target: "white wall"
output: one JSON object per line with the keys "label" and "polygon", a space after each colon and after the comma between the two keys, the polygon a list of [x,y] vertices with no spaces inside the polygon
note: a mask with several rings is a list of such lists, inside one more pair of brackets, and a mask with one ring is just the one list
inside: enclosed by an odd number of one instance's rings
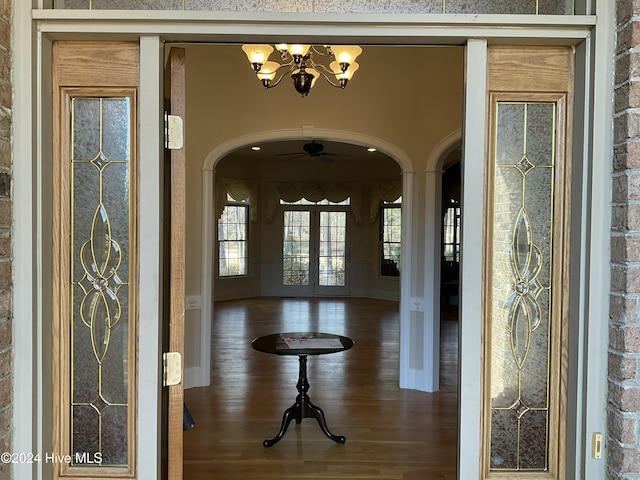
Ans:
{"label": "white wall", "polygon": [[[187,186],[187,295],[201,294],[202,268],[211,268],[201,262],[202,176],[201,168],[208,154],[220,144],[242,136],[270,130],[302,128],[306,124],[321,129],[333,129],[376,137],[391,144],[406,153],[415,172],[423,172],[431,152],[443,138],[460,129],[462,120],[463,64],[463,47],[366,47],[358,60],[360,69],[346,90],[332,88],[318,82],[309,96],[302,99],[287,82],[266,92],[255,77],[240,46],[187,45],[187,131],[186,142],[188,161]],[[425,195],[423,175],[415,175],[412,225],[414,250],[408,253],[414,265],[423,265]],[[270,257],[277,249],[267,241],[253,269],[270,268]],[[355,172],[345,173],[345,177],[365,180],[364,173],[372,180],[383,180],[386,174],[376,176],[375,171],[368,167]],[[422,297],[424,272],[417,270],[410,295]],[[325,173],[307,168],[303,173],[289,169],[290,178],[319,178]],[[386,290],[390,285],[369,275],[367,289],[373,292]],[[269,171],[264,167],[262,182],[282,177],[283,171]],[[352,265],[361,267],[372,259],[352,257]],[[238,288],[231,280],[224,288],[218,282],[222,294]],[[400,75],[393,75],[389,64],[408,66],[399,70]],[[257,283],[249,283],[246,292],[259,292]],[[269,227],[261,222],[256,228],[267,233]],[[222,162],[215,166],[218,175],[225,168]],[[237,170],[256,171],[239,164]],[[362,230],[362,238],[373,236]],[[335,175],[328,174],[334,181]],[[273,239],[274,235],[264,236]]]}

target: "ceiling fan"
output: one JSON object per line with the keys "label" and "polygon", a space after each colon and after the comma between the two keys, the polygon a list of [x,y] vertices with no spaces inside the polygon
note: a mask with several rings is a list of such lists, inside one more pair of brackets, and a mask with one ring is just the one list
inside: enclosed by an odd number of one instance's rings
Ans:
{"label": "ceiling fan", "polygon": [[316,157],[320,158],[323,162],[330,163],[334,160],[330,157],[353,158],[349,155],[334,153],[324,152],[324,146],[320,143],[316,143],[314,139],[310,142],[303,145],[304,152],[299,152],[279,154],[276,156],[290,156],[289,160],[300,158],[305,156]]}

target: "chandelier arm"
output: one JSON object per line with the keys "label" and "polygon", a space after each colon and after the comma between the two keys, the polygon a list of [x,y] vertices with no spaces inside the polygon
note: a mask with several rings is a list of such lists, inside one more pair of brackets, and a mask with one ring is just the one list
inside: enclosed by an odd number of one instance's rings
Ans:
{"label": "chandelier arm", "polygon": [[[268,88],[267,89],[276,87],[288,73],[289,73],[293,70],[290,68],[289,69],[283,72],[280,76],[275,82],[269,83],[270,84],[264,88]],[[277,69],[280,70],[280,69],[281,68]],[[285,66],[284,64],[283,67]]]}
{"label": "chandelier arm", "polygon": [[314,69],[315,69],[320,73],[326,76],[327,75],[335,75],[336,73],[326,66],[322,64],[320,64],[313,62],[309,62],[312,63]]}
{"label": "chandelier arm", "polygon": [[274,88],[275,87],[281,82],[284,77],[285,76],[292,71],[293,71],[294,65],[293,61],[290,62],[285,64],[280,65],[277,69],[276,72],[284,68],[286,68],[286,69],[275,82],[269,82],[267,86],[263,81],[262,82],[266,89]]}
{"label": "chandelier arm", "polygon": [[[339,83],[334,83],[328,75],[324,70],[328,72],[333,75],[333,72],[322,65],[314,65],[314,69],[331,85],[337,88],[344,88],[344,86]],[[317,68],[319,67],[324,67],[322,68]]]}
{"label": "chandelier arm", "polygon": [[325,50],[324,52],[318,49],[317,46],[313,45],[312,44],[311,49],[312,51],[320,56],[325,57],[333,57],[333,55],[331,51],[330,46],[323,46]]}

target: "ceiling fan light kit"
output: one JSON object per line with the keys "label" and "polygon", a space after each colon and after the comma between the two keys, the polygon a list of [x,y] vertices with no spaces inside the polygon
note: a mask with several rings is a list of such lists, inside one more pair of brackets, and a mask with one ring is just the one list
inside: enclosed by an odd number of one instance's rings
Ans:
{"label": "ceiling fan light kit", "polygon": [[[274,46],[258,44],[244,44],[242,48],[258,78],[266,89],[272,88],[278,85],[284,77],[288,75],[292,78],[294,87],[302,97],[307,96],[318,78],[322,77],[332,86],[344,89],[347,84],[359,67],[355,60],[362,52],[362,47],[344,45],[332,46],[326,45],[320,46],[296,44],[279,44]],[[269,60],[270,55],[275,51],[279,52],[280,62]],[[320,59],[326,60],[330,65],[320,64]]]}

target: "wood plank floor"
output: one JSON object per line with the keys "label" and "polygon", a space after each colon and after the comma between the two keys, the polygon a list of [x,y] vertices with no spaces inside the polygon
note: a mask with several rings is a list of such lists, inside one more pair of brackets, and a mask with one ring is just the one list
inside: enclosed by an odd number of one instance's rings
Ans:
{"label": "wood plank floor", "polygon": [[[441,391],[433,394],[398,388],[399,348],[399,316],[397,302],[362,299],[300,299],[258,298],[215,303],[214,309],[211,386],[186,390],[185,399],[197,426],[184,434],[184,480],[214,479],[219,480],[331,479],[424,480],[456,478],[457,408],[457,322],[443,318],[441,341]],[[250,347],[250,341],[257,336],[286,331],[320,331],[350,336],[356,343],[352,350],[308,359],[309,396],[313,403],[323,409],[330,432],[347,438],[343,446],[325,437],[315,420],[307,417],[298,425],[292,421],[283,439],[271,448],[263,448],[262,440],[274,437],[279,429],[283,412],[295,401],[298,370],[297,357],[283,357],[257,352]]]}

